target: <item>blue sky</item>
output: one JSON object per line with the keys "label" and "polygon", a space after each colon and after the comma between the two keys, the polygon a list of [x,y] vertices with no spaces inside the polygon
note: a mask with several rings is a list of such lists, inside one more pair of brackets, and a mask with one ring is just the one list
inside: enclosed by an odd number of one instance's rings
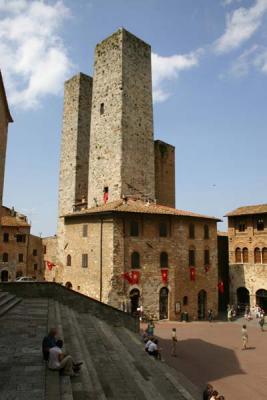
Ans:
{"label": "blue sky", "polygon": [[[176,146],[176,204],[178,208],[221,217],[228,211],[245,204],[267,203],[267,169],[266,165],[267,129],[266,95],[267,87],[267,0],[102,0],[48,1],[0,0],[0,65],[4,78],[14,123],[10,125],[6,169],[4,203],[27,214],[32,222],[33,232],[45,236],[56,232],[58,180],[64,80],[80,71],[92,75],[94,48],[96,44],[122,26],[152,45],[153,56],[154,126],[155,138],[164,140]],[[226,224],[219,224],[219,229],[225,229]]]}

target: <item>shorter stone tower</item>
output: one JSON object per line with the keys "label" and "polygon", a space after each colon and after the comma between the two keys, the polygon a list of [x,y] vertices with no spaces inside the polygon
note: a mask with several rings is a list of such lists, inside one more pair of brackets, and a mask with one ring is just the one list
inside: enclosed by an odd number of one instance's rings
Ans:
{"label": "shorter stone tower", "polygon": [[170,207],[175,207],[175,147],[160,140],[156,140],[154,150],[155,148],[155,188],[156,200],[158,204]]}
{"label": "shorter stone tower", "polygon": [[0,69],[0,206],[2,206],[3,195],[4,181],[5,166],[6,154],[7,139],[8,129],[8,124],[13,122],[9,109],[7,100],[4,86],[1,71]]}

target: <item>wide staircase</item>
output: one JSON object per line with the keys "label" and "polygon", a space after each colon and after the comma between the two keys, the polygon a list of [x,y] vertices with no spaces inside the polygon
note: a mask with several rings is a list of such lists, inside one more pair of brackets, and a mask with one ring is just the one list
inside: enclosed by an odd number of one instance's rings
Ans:
{"label": "wide staircase", "polygon": [[0,317],[7,313],[10,310],[19,303],[22,299],[18,297],[7,292],[0,291]]}
{"label": "wide staircase", "polygon": [[[115,327],[88,313],[81,313],[50,298],[37,299],[33,298],[23,300],[0,320],[2,332],[0,339],[1,358],[0,375],[0,400],[7,400],[13,399],[22,400],[107,400],[111,399],[122,400],[164,400],[197,400],[201,398],[198,391],[185,377],[178,375],[176,371],[170,368],[166,364],[148,356],[138,335],[123,327]],[[73,356],[75,361],[84,361],[79,376],[70,378],[61,375],[57,372],[48,370],[41,356],[41,340],[50,327],[57,327],[64,342],[65,350]]]}

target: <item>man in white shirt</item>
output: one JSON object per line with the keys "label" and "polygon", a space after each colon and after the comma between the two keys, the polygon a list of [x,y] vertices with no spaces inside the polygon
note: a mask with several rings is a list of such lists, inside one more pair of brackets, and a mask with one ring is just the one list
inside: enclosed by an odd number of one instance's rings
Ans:
{"label": "man in white shirt", "polygon": [[63,345],[63,341],[61,340],[57,340],[56,344],[57,345],[49,349],[49,357],[48,368],[52,370],[62,370],[63,374],[69,376],[77,376],[77,374],[79,367],[82,363],[76,364],[74,362],[71,356],[69,355],[64,354],[62,350]]}

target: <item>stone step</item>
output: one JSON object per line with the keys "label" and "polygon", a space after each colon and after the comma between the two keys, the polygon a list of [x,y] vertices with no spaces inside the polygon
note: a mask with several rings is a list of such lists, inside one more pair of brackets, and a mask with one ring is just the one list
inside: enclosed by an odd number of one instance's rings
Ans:
{"label": "stone step", "polygon": [[[83,361],[84,357],[80,342],[77,336],[76,330],[72,318],[72,316],[68,307],[61,304],[60,307],[63,324],[64,334],[65,335],[64,342],[68,351],[73,358],[75,362]],[[91,399],[95,398],[95,396],[91,379],[85,364],[82,366],[78,377],[73,378],[71,383],[72,387],[73,399],[82,400]]]}
{"label": "stone step", "polygon": [[[122,368],[120,364],[120,358],[117,353],[117,351],[108,339],[101,332],[98,328],[96,322],[99,319],[94,319],[88,314],[79,315],[78,321],[85,339],[88,350],[92,359],[100,382],[106,397],[108,398],[121,399],[138,399],[138,390],[132,387],[130,381],[132,379],[125,369]],[[105,373],[102,372],[104,368]],[[141,393],[139,389],[139,394]]]}
{"label": "stone step", "polygon": [[104,341],[110,345],[114,349],[112,353],[111,351],[111,356],[117,367],[126,377],[127,385],[130,390],[134,393],[138,399],[143,400],[148,400],[153,399],[158,400],[162,400],[166,399],[159,394],[159,393],[151,383],[151,379],[150,371],[146,371],[136,368],[135,360],[132,355],[128,351],[128,349],[124,347],[118,338],[115,330],[104,322],[93,317],[91,317],[98,334],[102,337]]}
{"label": "stone step", "polygon": [[145,371],[149,372],[151,381],[153,385],[164,398],[182,400],[194,400],[196,399],[189,394],[177,380],[178,379],[174,380],[172,376],[170,378],[169,371],[169,367],[164,363],[151,357],[144,351],[144,347],[143,345],[136,335],[130,335],[130,332],[126,328],[116,329],[117,336],[120,340],[122,344],[132,355],[136,359],[135,364],[137,368],[141,368]]}
{"label": "stone step", "polygon": [[[97,372],[95,366],[95,361],[90,353],[85,337],[88,333],[83,331],[82,326],[83,324],[80,325],[79,320],[79,314],[73,310],[69,308],[69,314],[71,319],[71,323],[75,330],[75,334],[80,346],[83,355],[83,359],[84,363],[82,370],[82,374],[87,380],[88,388],[84,386],[90,393],[87,400],[91,399],[98,400],[107,400],[108,398],[106,395],[101,383]],[[105,365],[102,365],[102,374],[105,373]],[[85,313],[81,315],[86,315]]]}
{"label": "stone step", "polygon": [[10,310],[22,301],[22,299],[15,296],[5,292],[2,292],[0,298],[0,317],[4,315]]}

